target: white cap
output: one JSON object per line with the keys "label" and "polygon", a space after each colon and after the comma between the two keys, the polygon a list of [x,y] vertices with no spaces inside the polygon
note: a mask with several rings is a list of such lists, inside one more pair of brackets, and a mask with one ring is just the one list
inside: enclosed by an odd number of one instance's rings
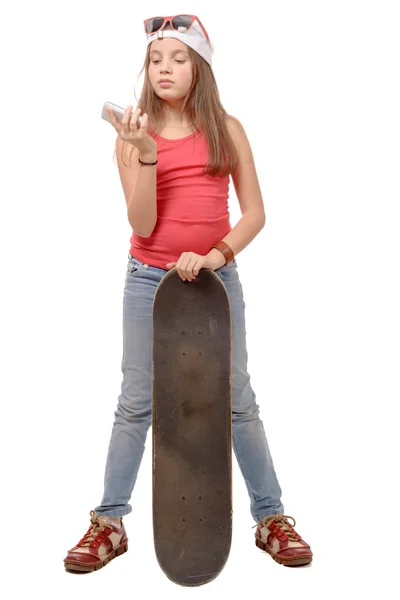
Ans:
{"label": "white cap", "polygon": [[192,26],[186,31],[177,31],[173,29],[162,29],[150,34],[146,32],[147,44],[148,45],[157,39],[161,39],[165,37],[169,37],[177,39],[189,46],[194,50],[208,62],[211,67],[212,65],[212,56],[214,49],[211,41],[208,41],[202,29],[197,20],[194,20]]}

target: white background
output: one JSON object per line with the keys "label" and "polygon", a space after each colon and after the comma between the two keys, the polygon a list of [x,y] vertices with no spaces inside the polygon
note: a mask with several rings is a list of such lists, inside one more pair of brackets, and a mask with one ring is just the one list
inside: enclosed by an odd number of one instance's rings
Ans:
{"label": "white background", "polygon": [[[38,1],[10,4],[1,19],[2,82],[1,103],[1,250],[2,548],[2,586],[11,583],[7,598],[46,598],[176,597],[216,598],[237,592],[248,597],[329,599],[384,595],[393,599],[397,557],[398,461],[399,345],[399,163],[399,3],[382,1],[181,2],[71,1],[62,3]],[[311,568],[283,568],[255,546],[247,490],[233,457],[233,539],[229,561],[216,581],[198,588],[183,588],[170,582],[157,565],[152,538],[151,479],[151,429],[132,499],[133,512],[125,518],[130,551],[98,572],[80,577],[65,573],[62,561],[68,549],[77,543],[89,526],[89,511],[101,501],[106,454],[122,378],[122,295],[131,233],[114,155],[115,130],[99,117],[104,101],[136,106],[143,80],[136,81],[146,53],[143,19],[165,13],[197,13],[208,31],[215,48],[213,67],[224,108],[242,122],[252,147],[268,219],[263,231],[236,259],[245,295],[249,370],[283,494],[285,513],[297,519],[297,530],[311,546],[315,557]],[[229,199],[232,227],[241,217],[232,182]]]}

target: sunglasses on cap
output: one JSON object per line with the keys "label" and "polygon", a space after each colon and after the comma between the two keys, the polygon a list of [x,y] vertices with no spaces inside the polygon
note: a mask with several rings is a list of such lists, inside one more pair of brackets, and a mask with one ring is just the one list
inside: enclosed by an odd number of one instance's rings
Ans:
{"label": "sunglasses on cap", "polygon": [[195,15],[190,15],[182,14],[184,15],[179,15],[163,17],[160,16],[147,19],[144,22],[144,28],[147,35],[154,33],[163,28],[168,21],[173,29],[179,32],[187,32],[196,20],[198,22],[204,33],[209,43],[210,40],[207,32],[197,16]]}

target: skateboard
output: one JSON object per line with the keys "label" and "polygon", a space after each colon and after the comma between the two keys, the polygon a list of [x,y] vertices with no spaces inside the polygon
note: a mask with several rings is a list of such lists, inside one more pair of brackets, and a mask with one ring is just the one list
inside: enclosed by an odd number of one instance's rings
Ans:
{"label": "skateboard", "polygon": [[153,531],[156,556],[160,567],[171,581],[184,586],[198,586],[209,582],[219,575],[228,559],[232,534],[231,342],[231,317],[229,299],[224,283],[212,270],[203,268],[193,281],[182,281],[175,268],[168,272],[159,283],[153,300],[152,427],[153,490]]}

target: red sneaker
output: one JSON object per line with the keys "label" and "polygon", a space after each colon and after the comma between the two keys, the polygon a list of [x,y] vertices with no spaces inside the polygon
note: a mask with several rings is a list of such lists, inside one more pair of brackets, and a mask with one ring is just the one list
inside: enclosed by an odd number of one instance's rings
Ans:
{"label": "red sneaker", "polygon": [[[312,561],[313,555],[310,547],[293,528],[296,524],[295,518],[281,514],[275,515],[269,515],[256,525],[255,542],[259,548],[268,552],[275,561],[286,566],[306,565]],[[292,519],[293,526],[289,523],[288,519]]]}
{"label": "red sneaker", "polygon": [[67,557],[64,560],[65,569],[70,572],[89,572],[98,570],[104,566],[114,558],[126,552],[128,548],[128,540],[124,526],[122,522],[122,518],[115,518],[97,515],[94,510],[90,510],[91,524],[87,532],[77,545],[68,551]]}

